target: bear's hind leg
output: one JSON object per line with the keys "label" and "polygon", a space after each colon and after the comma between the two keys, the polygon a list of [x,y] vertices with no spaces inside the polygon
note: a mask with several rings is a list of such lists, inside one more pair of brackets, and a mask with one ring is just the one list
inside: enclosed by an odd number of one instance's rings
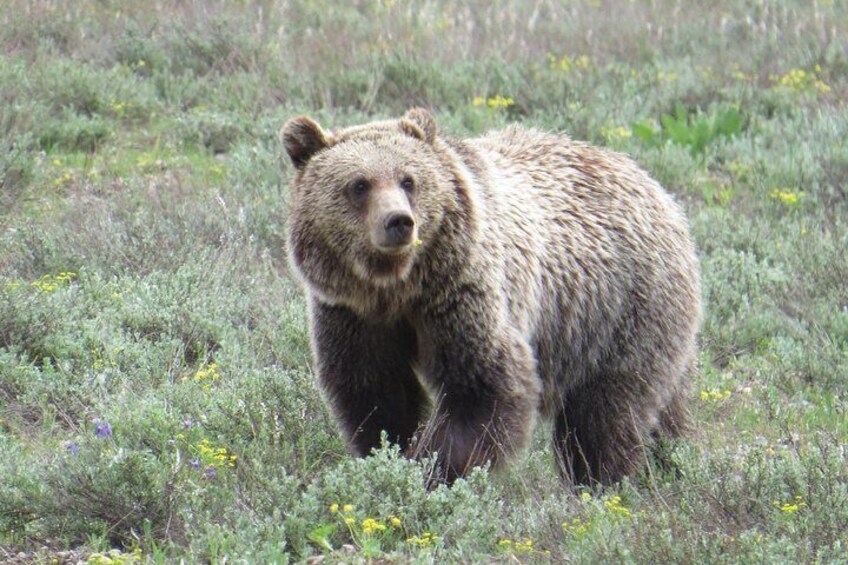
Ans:
{"label": "bear's hind leg", "polygon": [[658,429],[654,433],[656,439],[671,438],[679,438],[685,433],[688,427],[689,414],[687,408],[685,391],[681,387],[674,391],[666,405],[660,413]]}
{"label": "bear's hind leg", "polygon": [[593,379],[574,389],[567,394],[556,416],[554,428],[554,445],[556,458],[564,479],[571,484],[597,484],[606,485],[616,482],[635,471],[645,460],[646,446],[650,441],[655,419],[655,411],[643,397],[648,391],[637,392],[622,385],[629,380],[622,378]]}

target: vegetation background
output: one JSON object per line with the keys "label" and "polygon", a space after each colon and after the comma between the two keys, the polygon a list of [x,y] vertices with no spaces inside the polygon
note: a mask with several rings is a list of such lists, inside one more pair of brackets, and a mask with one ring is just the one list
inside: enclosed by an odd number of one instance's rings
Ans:
{"label": "vegetation background", "polygon": [[[845,0],[651,0],[485,1],[477,0],[240,1],[154,0],[149,2],[1,0],[0,19],[0,561],[117,563],[338,561],[461,562],[846,562],[848,551],[848,91],[848,5]],[[428,462],[407,462],[391,446],[362,461],[348,456],[316,389],[310,367],[303,298],[287,273],[283,245],[289,168],[276,136],[287,117],[306,112],[331,128],[399,114],[414,104],[434,109],[444,130],[466,137],[516,121],[629,152],[687,207],[701,254],[706,308],[698,373],[691,385],[694,430],[641,475],[601,492],[566,492],[557,481],[544,428],[516,466],[496,477],[481,471],[451,488],[423,489]]]}

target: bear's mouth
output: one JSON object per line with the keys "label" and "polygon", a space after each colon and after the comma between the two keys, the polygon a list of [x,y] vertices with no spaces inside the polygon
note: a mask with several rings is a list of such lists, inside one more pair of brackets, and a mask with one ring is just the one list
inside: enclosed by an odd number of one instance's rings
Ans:
{"label": "bear's mouth", "polygon": [[395,248],[386,252],[381,251],[369,253],[361,260],[362,274],[365,279],[375,283],[379,286],[385,286],[393,281],[404,280],[411,270],[414,260],[411,246],[399,249]]}
{"label": "bear's mouth", "polygon": [[374,255],[378,257],[383,257],[391,259],[396,259],[408,255],[413,248],[412,243],[400,246],[375,246],[375,251]]}

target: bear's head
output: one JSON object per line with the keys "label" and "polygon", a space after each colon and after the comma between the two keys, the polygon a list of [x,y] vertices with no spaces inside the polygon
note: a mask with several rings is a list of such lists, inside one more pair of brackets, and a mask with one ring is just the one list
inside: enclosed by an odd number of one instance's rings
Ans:
{"label": "bear's head", "polygon": [[427,110],[413,109],[398,120],[376,122],[327,133],[317,123],[305,116],[293,118],[281,130],[281,139],[295,168],[292,181],[289,221],[289,253],[294,265],[312,286],[331,294],[338,279],[344,279],[347,271],[367,285],[388,288],[408,277],[418,257],[428,245],[428,238],[438,230],[447,203],[451,200],[451,185],[440,150],[434,118]]}

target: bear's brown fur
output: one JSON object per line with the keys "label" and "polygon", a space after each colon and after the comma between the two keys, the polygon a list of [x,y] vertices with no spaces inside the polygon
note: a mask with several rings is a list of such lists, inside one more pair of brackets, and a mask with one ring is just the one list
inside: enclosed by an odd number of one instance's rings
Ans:
{"label": "bear's brown fur", "polygon": [[446,480],[464,475],[472,466],[491,462],[495,468],[527,444],[539,413],[554,418],[554,447],[564,477],[576,483],[610,483],[633,471],[642,462],[645,444],[657,434],[676,435],[685,423],[685,375],[693,362],[700,311],[698,263],[686,219],[671,197],[627,157],[555,135],[514,126],[478,139],[454,140],[440,134],[429,112],[415,108],[399,120],[370,123],[330,133],[305,116],[290,120],[280,134],[294,166],[288,228],[289,260],[307,288],[315,366],[319,382],[353,451],[363,455],[379,444],[381,430],[415,456],[437,452]]}

